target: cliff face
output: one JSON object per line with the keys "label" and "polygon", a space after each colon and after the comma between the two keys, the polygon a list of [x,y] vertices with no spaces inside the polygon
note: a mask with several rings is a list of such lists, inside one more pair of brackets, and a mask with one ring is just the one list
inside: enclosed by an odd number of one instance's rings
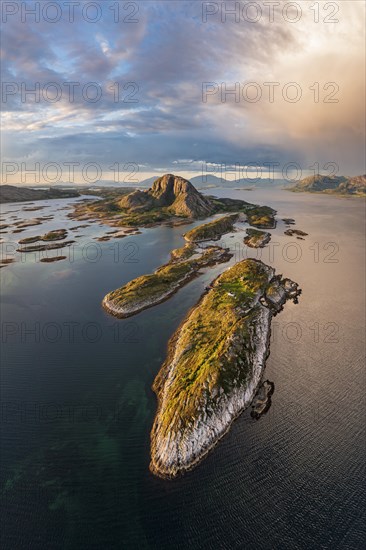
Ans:
{"label": "cliff face", "polygon": [[136,191],[121,199],[119,206],[130,211],[140,212],[147,211],[154,208],[161,208],[166,207],[173,214],[179,216],[197,218],[205,217],[211,215],[216,209],[209,199],[200,194],[188,180],[171,174],[166,174],[155,181],[151,189],[147,191]]}
{"label": "cliff face", "polygon": [[168,358],[154,381],[154,389],[158,397],[158,408],[151,434],[151,471],[160,477],[173,478],[196,465],[228,430],[233,420],[251,403],[263,371],[267,354],[272,313],[279,311],[287,298],[295,298],[299,292],[295,283],[274,276],[274,270],[261,262],[253,260],[244,260],[224,272],[214,283],[209,291],[189,314],[170,341]]}

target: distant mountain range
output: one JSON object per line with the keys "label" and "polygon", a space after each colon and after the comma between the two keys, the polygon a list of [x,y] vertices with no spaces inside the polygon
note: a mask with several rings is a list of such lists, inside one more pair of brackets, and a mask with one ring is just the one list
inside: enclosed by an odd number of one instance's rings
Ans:
{"label": "distant mountain range", "polygon": [[322,193],[346,195],[366,196],[366,175],[354,176],[355,177],[339,176],[329,176],[315,175],[303,179],[294,186],[288,189],[295,192],[305,192]]}
{"label": "distant mountain range", "polygon": [[26,187],[7,185],[2,184],[0,187],[0,203],[32,201],[36,200],[57,199],[80,197],[80,195],[76,190],[65,190],[52,188],[36,189]]}
{"label": "distant mountain range", "polygon": [[[205,175],[195,176],[189,179],[196,189],[203,189],[219,187],[222,188],[247,188],[278,185],[284,185],[285,181],[282,179],[276,179],[262,178],[257,181],[247,179],[229,180],[210,174]],[[153,176],[142,181],[139,185],[143,187],[151,187],[157,178]]]}

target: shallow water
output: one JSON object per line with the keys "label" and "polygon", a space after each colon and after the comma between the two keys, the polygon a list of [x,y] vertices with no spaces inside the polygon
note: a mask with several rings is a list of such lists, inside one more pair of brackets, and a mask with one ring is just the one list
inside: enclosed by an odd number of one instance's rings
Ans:
{"label": "shallow water", "polygon": [[[200,466],[178,481],[163,481],[149,474],[149,433],[157,404],[150,386],[164,358],[167,340],[204,288],[228,264],[215,267],[187,285],[166,302],[129,319],[120,321],[107,315],[99,304],[106,293],[142,273],[147,273],[168,260],[171,249],[183,245],[182,233],[191,227],[142,229],[142,234],[102,243],[92,240],[112,229],[94,224],[73,234],[82,234],[70,251],[53,251],[52,255],[68,255],[66,260],[50,264],[39,263],[37,254],[15,255],[16,262],[1,269],[2,354],[1,369],[2,397],[2,463],[3,503],[2,547],[49,549],[124,548],[263,549],[362,548],[365,535],[365,492],[362,486],[365,443],[364,418],[365,405],[364,338],[364,201],[273,190],[238,191],[221,189],[209,193],[270,205],[278,211],[278,218],[295,217],[296,227],[310,234],[303,241],[284,235],[285,226],[280,220],[268,246],[260,252],[243,246],[244,231],[225,236],[222,242],[235,253],[232,262],[247,257],[258,257],[301,285],[303,293],[297,306],[289,302],[272,323],[271,351],[264,376],[276,384],[270,411],[258,421],[252,420],[248,409],[235,423],[230,432]],[[85,223],[65,218],[72,200],[36,202],[48,207],[38,212],[23,212],[21,204],[2,205],[2,211],[21,210],[0,215],[5,224],[13,215],[30,218],[54,214],[55,219],[17,234],[2,234],[2,257],[11,257],[18,239],[64,227],[69,228]]]}

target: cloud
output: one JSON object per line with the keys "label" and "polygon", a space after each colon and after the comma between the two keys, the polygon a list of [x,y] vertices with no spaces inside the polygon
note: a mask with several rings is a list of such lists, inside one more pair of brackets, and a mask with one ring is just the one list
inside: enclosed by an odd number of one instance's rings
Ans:
{"label": "cloud", "polygon": [[[364,76],[364,3],[351,0],[340,4],[339,23],[325,23],[327,1],[319,3],[320,22],[314,23],[313,2],[301,1],[302,18],[294,24],[283,19],[284,1],[276,9],[273,23],[268,22],[267,11],[257,23],[229,18],[223,23],[219,13],[202,20],[202,3],[189,1],[169,2],[139,2],[138,23],[113,24],[111,11],[105,14],[100,22],[92,24],[77,18],[73,24],[64,19],[54,24],[29,20],[26,24],[14,17],[3,25],[2,56],[3,81],[34,88],[36,81],[43,88],[46,83],[54,83],[63,91],[60,100],[52,103],[42,93],[38,103],[29,94],[24,102],[20,92],[9,96],[3,106],[5,141],[3,159],[20,161],[39,155],[39,162],[46,162],[50,154],[54,161],[95,158],[107,165],[117,162],[138,162],[151,168],[164,166],[171,170],[178,158],[197,159],[213,163],[278,162],[300,162],[305,168],[315,163],[338,162],[341,172],[353,174],[364,171]],[[247,101],[241,92],[247,82],[257,82],[263,97],[257,102]],[[282,95],[288,82],[296,82],[302,93],[301,101],[294,103],[285,100]],[[223,82],[228,89],[240,83],[240,101],[229,95],[223,102],[220,90]],[[90,101],[85,94],[85,86],[95,82],[102,92],[99,101]],[[202,102],[202,85],[205,81],[215,83],[219,91]],[[79,82],[72,102],[64,82]],[[278,82],[273,103],[268,100],[268,82]],[[338,103],[324,103],[326,98],[336,87]],[[310,86],[319,82],[319,103],[313,101],[316,88]],[[119,85],[120,95],[116,101],[116,81]]]}

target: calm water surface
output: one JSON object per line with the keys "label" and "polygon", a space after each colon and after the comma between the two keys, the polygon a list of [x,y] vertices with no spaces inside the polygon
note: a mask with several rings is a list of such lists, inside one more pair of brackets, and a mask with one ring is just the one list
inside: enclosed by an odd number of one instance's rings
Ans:
{"label": "calm water surface", "polygon": [[[295,217],[296,227],[310,234],[303,241],[284,235],[285,225],[280,220],[268,247],[258,252],[242,245],[244,232],[227,235],[222,242],[236,255],[232,261],[256,256],[299,283],[303,291],[299,305],[289,303],[272,324],[271,351],[264,376],[275,383],[272,407],[266,416],[255,422],[247,410],[235,423],[230,432],[200,466],[180,480],[167,482],[149,474],[149,434],[157,403],[150,388],[164,358],[169,337],[206,286],[226,265],[213,268],[178,292],[171,300],[124,321],[106,315],[99,304],[106,292],[167,262],[171,249],[183,245],[182,233],[190,227],[154,228],[128,238],[101,243],[93,239],[112,229],[98,224],[69,232],[70,238],[80,235],[72,249],[52,252],[69,256],[64,261],[51,264],[39,263],[39,256],[15,254],[16,262],[1,269],[2,354],[1,359],[2,415],[1,475],[3,504],[2,549],[146,549],[363,549],[365,540],[365,491],[363,487],[365,447],[364,294],[364,204],[363,200],[295,194],[280,190],[237,191],[221,189],[213,192],[275,207],[280,217]],[[83,223],[67,219],[73,200],[36,202],[47,207],[37,212],[23,212],[24,204],[2,205],[1,224],[14,223],[19,218],[53,215],[54,219],[18,234],[2,233],[2,257],[12,257],[18,239],[62,227],[71,228]]]}

